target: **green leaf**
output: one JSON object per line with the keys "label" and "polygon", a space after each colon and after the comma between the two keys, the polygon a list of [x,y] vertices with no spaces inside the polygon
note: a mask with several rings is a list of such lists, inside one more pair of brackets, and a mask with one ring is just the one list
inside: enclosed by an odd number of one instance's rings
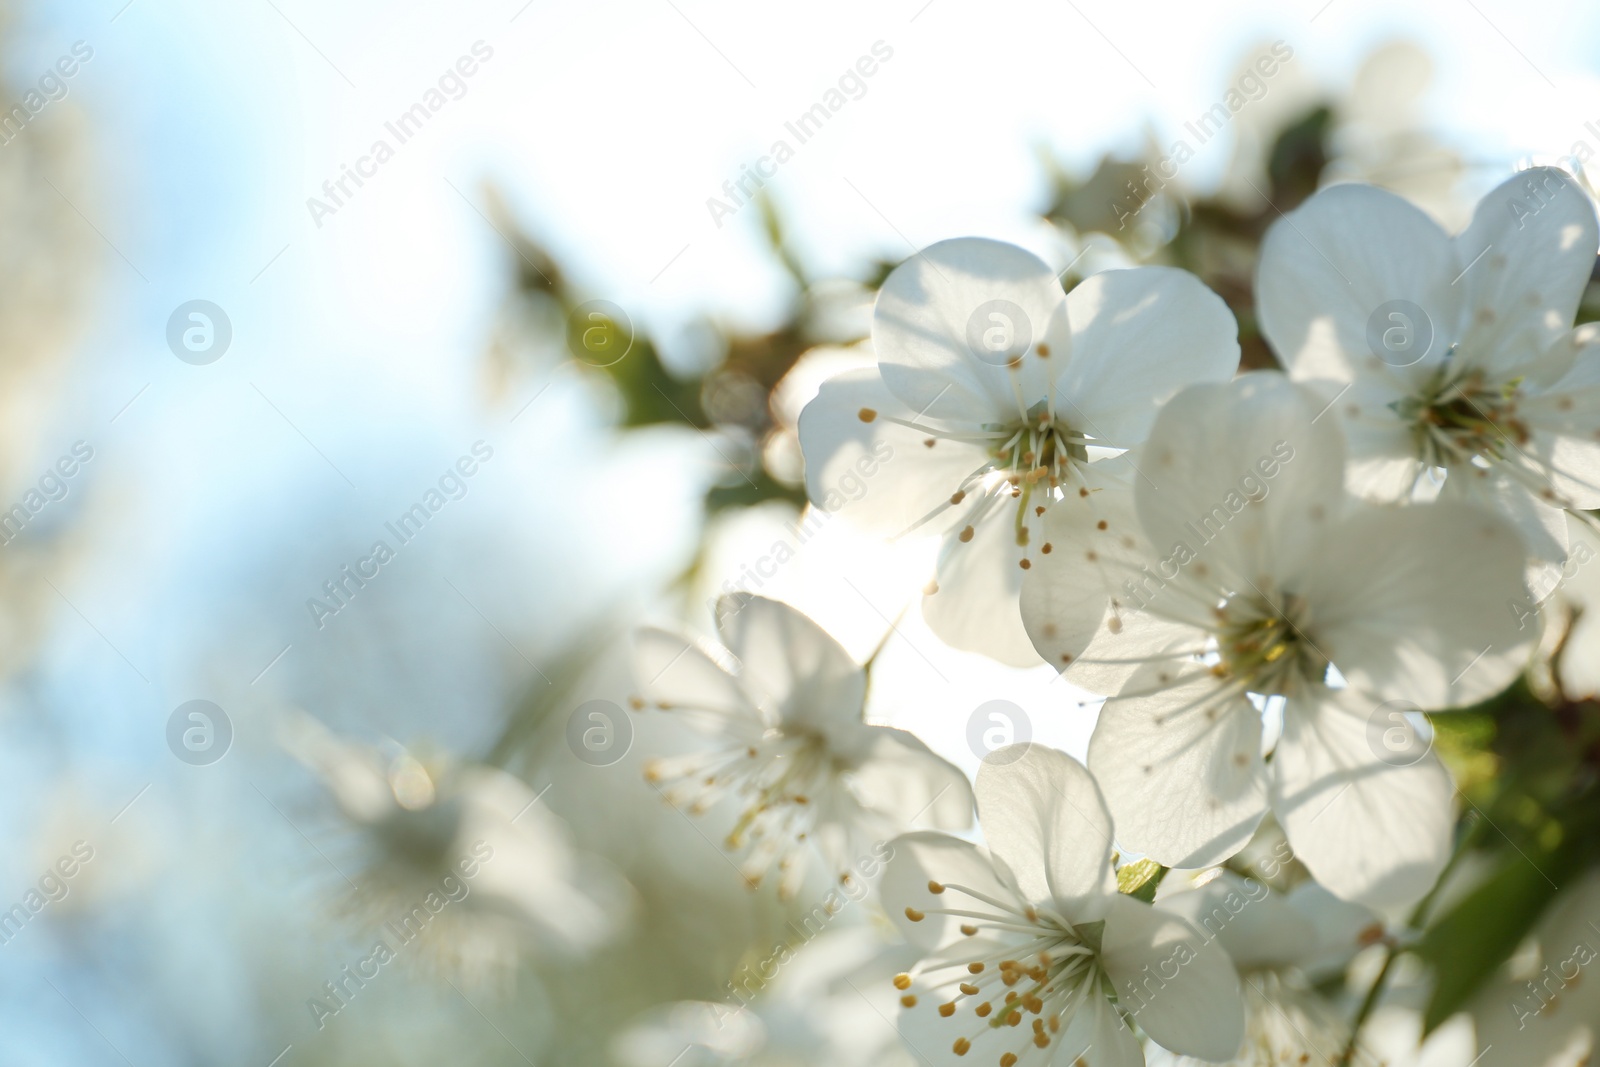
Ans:
{"label": "green leaf", "polygon": [[1495,872],[1427,930],[1416,948],[1419,955],[1433,967],[1438,981],[1424,1016],[1425,1034],[1463,1008],[1495,970],[1506,961],[1529,934],[1553,896],[1566,864],[1560,856],[1545,853],[1529,858],[1519,854],[1508,854]]}
{"label": "green leaf", "polygon": [[1143,859],[1123,866],[1117,872],[1118,889],[1122,893],[1148,903],[1153,902],[1156,891],[1168,869],[1149,859]]}

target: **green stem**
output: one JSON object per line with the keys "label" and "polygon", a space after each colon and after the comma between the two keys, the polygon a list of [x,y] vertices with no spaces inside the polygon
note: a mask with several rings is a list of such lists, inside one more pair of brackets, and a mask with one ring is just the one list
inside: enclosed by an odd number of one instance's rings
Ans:
{"label": "green stem", "polygon": [[1360,1030],[1375,1007],[1397,956],[1396,949],[1391,945],[1386,947],[1386,955],[1379,971],[1362,1002],[1353,1023],[1350,1036],[1336,1067],[1349,1067],[1353,1060],[1358,1046],[1358,1037]]}
{"label": "green stem", "polygon": [[[1352,1023],[1350,1036],[1341,1056],[1337,1062],[1337,1067],[1351,1067],[1358,1045],[1359,1034],[1380,998],[1399,951],[1392,941],[1385,945],[1385,956],[1382,964],[1363,1000]],[[1486,820],[1480,818],[1463,834],[1454,851],[1433,887],[1414,908],[1406,923],[1409,929],[1417,929],[1421,927],[1448,877],[1476,841]]]}

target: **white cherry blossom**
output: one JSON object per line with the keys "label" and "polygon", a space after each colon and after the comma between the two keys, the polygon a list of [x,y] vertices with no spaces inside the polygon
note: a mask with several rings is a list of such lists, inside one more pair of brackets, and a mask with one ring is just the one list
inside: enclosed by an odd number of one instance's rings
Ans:
{"label": "white cherry blossom", "polygon": [[[1235,321],[1223,301],[1187,272],[1161,266],[1109,271],[1089,277],[1067,295],[1050,267],[1022,248],[968,237],[935,244],[898,267],[884,283],[875,308],[872,334],[879,365],[827,381],[798,423],[812,504],[848,516],[874,535],[894,538],[920,529],[943,537],[943,552],[922,606],[929,625],[946,643],[1018,666],[1038,663],[1020,620],[1016,601],[1029,567],[1067,540],[1083,545],[1120,536],[1130,519],[1127,491],[1132,472],[1116,455],[1142,441],[1161,402],[1186,384],[1230,378],[1239,359]],[[1078,566],[1084,594],[1069,628],[1086,642],[1104,613],[1103,579],[1095,566]],[[1036,536],[1045,512],[1058,513],[1051,540]]]}
{"label": "white cherry blossom", "polygon": [[[1233,1067],[1281,1067],[1286,1064],[1336,1064],[1350,1040],[1349,1009],[1318,990],[1317,983],[1340,974],[1356,952],[1384,936],[1384,925],[1377,915],[1360,906],[1340,901],[1315,882],[1306,882],[1285,893],[1272,891],[1265,883],[1214,867],[1191,878],[1174,871],[1165,878],[1156,899],[1157,907],[1186,918],[1231,959],[1238,970],[1245,1003],[1246,1035],[1241,1050],[1229,1063]],[[1147,1049],[1147,1058],[1154,1067],[1200,1067],[1202,1061]],[[1361,1067],[1375,1067],[1377,1060],[1360,1048],[1353,1062]]]}
{"label": "white cherry blossom", "polygon": [[[1486,509],[1465,503],[1379,507],[1346,496],[1342,436],[1318,397],[1274,372],[1258,372],[1226,385],[1193,386],[1166,405],[1141,456],[1136,506],[1153,555],[1124,582],[1111,623],[1083,658],[1115,697],[1105,702],[1088,753],[1126,845],[1170,867],[1202,867],[1220,862],[1244,846],[1270,807],[1298,857],[1332,892],[1376,906],[1414,901],[1432,885],[1448,855],[1453,787],[1407,713],[1462,706],[1497,692],[1522,668],[1531,637],[1505,605],[1525,597],[1522,542],[1510,524]],[[1049,597],[1023,606],[1041,652],[1056,660]],[[1041,567],[1041,581],[1069,581]]]}
{"label": "white cherry blossom", "polygon": [[877,867],[884,842],[920,818],[929,826],[957,829],[970,825],[972,800],[967,778],[908,732],[863,722],[868,675],[834,640],[808,617],[780,602],[740,592],[718,600],[719,632],[737,662],[732,665],[686,636],[660,629],[644,628],[635,637],[635,675],[643,692],[638,707],[655,706],[708,736],[709,743],[688,754],[653,758],[644,771],[669,802],[695,816],[725,801],[735,809],[735,823],[723,842],[730,851],[742,852],[741,873],[754,888],[774,866],[780,873],[779,896],[792,898],[804,878],[813,845],[847,887]]}
{"label": "white cherry blossom", "polygon": [[618,935],[631,918],[633,890],[608,863],[575,848],[564,824],[523,781],[498,768],[443,759],[423,760],[396,745],[385,751],[336,736],[313,718],[297,715],[282,726],[284,747],[322,779],[341,811],[356,830],[349,910],[409,944],[413,933],[422,953],[436,966],[474,984],[504,985],[525,952],[568,959],[583,958]]}
{"label": "white cherry blossom", "polygon": [[1527,169],[1483,197],[1467,230],[1452,239],[1429,216],[1396,195],[1362,184],[1337,185],[1321,191],[1272,227],[1263,242],[1257,284],[1260,327],[1294,379],[1316,386],[1344,426],[1350,443],[1350,488],[1363,495],[1390,500],[1432,495],[1492,502],[1515,520],[1539,558],[1561,560],[1565,545],[1562,509],[1600,508],[1600,334],[1594,326],[1573,327],[1574,316],[1596,261],[1597,229],[1593,204],[1574,179],[1553,167]]}
{"label": "white cherry blossom", "polygon": [[1243,1038],[1243,1011],[1236,972],[1223,953],[1205,950],[1204,938],[1188,921],[1119,892],[1112,866],[1112,820],[1094,780],[1076,760],[1039,744],[1022,744],[999,749],[980,767],[976,787],[980,822],[988,848],[937,833],[913,833],[896,839],[881,895],[907,938],[925,954],[916,967],[894,979],[902,994],[901,1032],[923,1063],[1127,1067],[1145,1062],[1133,1024],[1162,1047],[1208,1060],[1227,1060]]}

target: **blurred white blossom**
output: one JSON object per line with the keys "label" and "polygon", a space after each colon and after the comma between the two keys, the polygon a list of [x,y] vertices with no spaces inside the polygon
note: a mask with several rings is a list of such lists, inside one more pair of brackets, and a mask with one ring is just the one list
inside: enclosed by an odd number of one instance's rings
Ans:
{"label": "blurred white blossom", "polygon": [[425,763],[398,746],[386,751],[338,738],[308,715],[289,719],[282,734],[285,747],[320,777],[358,837],[359,871],[348,875],[354,886],[349,909],[365,921],[415,935],[427,960],[449,973],[476,983],[502,983],[512,975],[525,952],[581,958],[618,934],[627,923],[631,890],[604,862],[573,849],[563,825],[524,782],[497,768],[442,759]]}
{"label": "blurred white blossom", "polygon": [[660,629],[642,629],[635,637],[635,672],[649,703],[709,737],[709,746],[689,754],[656,758],[645,764],[646,778],[660,787],[669,802],[695,816],[726,800],[739,812],[724,845],[744,854],[739,870],[753,888],[776,866],[781,898],[792,898],[804,879],[813,846],[844,887],[872,879],[884,841],[924,817],[931,826],[959,829],[971,824],[971,793],[965,776],[908,732],[863,722],[867,675],[830,636],[803,614],[779,602],[741,593],[719,600],[718,627],[737,664],[730,670],[692,639]]}

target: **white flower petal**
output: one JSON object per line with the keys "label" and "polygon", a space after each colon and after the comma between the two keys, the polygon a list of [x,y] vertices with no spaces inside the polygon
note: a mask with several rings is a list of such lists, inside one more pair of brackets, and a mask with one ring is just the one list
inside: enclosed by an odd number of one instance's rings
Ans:
{"label": "white flower petal", "polygon": [[[1384,367],[1368,344],[1369,324],[1377,313],[1384,323],[1395,322],[1379,309],[1394,301],[1406,301],[1422,309],[1431,322],[1434,342],[1428,357],[1414,364],[1421,369],[1441,359],[1459,318],[1460,290],[1449,285],[1461,269],[1449,237],[1424,212],[1394,194],[1368,185],[1346,184],[1323,189],[1270,227],[1262,244],[1256,279],[1257,313],[1262,333],[1294,378],[1349,381],[1357,377],[1357,368]],[[1388,355],[1390,366],[1409,360],[1410,354]]]}
{"label": "white flower petal", "polygon": [[975,788],[980,824],[991,851],[1006,863],[1024,893],[1034,902],[1053,901],[1073,923],[1101,919],[1109,900],[1118,894],[1110,862],[1112,846],[1112,820],[1095,781],[1081,764],[1059,751],[1035,742],[999,748],[986,758],[977,775]]}
{"label": "white flower petal", "polygon": [[1543,353],[1535,360],[1519,368],[1518,372],[1524,383],[1534,393],[1558,393],[1565,390],[1556,388],[1558,381],[1566,388],[1581,388],[1593,385],[1600,381],[1600,369],[1595,366],[1592,350],[1600,341],[1600,323],[1589,322],[1578,326],[1563,334]]}
{"label": "white flower petal", "polygon": [[[761,1053],[768,1040],[767,1028],[755,1010],[718,1003],[695,1001],[680,1001],[652,1009],[629,1024],[622,1033],[612,1038],[609,1049],[619,1067],[676,1067],[680,1062],[715,1057],[717,1062],[739,1062]],[[692,1049],[696,1051],[694,1058],[686,1055]]]}
{"label": "white flower petal", "polygon": [[950,647],[985,654],[1009,666],[1027,667],[1039,664],[1039,658],[1023,624],[1019,601],[1024,573],[1019,564],[1024,555],[1035,555],[1017,544],[1011,517],[1015,508],[1002,505],[975,526],[971,539],[947,538],[936,569],[936,591],[922,598],[922,613],[930,629]]}
{"label": "white flower petal", "polygon": [[1559,341],[1553,352],[1572,353],[1571,366],[1546,388],[1533,390],[1518,405],[1518,416],[1530,429],[1532,440],[1522,448],[1549,470],[1551,489],[1574,509],[1591,510],[1600,507],[1600,325],[1586,324]]}
{"label": "white flower petal", "polygon": [[1171,1051],[1215,1062],[1232,1059],[1244,1039],[1244,1009],[1237,972],[1225,952],[1182,918],[1119,894],[1106,916],[1101,962],[1118,992],[1119,1006],[1133,1013],[1142,1029],[1158,1044]]}
{"label": "white flower petal", "polygon": [[1314,981],[1343,971],[1357,952],[1373,943],[1373,936],[1384,931],[1383,919],[1370,908],[1341,899],[1316,882],[1308,881],[1295,886],[1287,896],[1291,907],[1313,925],[1314,935],[1305,942],[1297,962],[1299,969]]}
{"label": "white flower petal", "polygon": [[1104,996],[1090,996],[1056,1042],[1051,1062],[1062,1067],[1142,1067],[1145,1061],[1142,1046],[1120,1012]]}
{"label": "white flower petal", "polygon": [[[881,896],[897,927],[910,943],[930,953],[956,943],[969,942],[959,929],[964,918],[934,913],[932,909],[951,905],[929,891],[929,883],[961,885],[1000,900],[1015,900],[1015,888],[1001,878],[986,852],[976,845],[943,833],[921,831],[901,835],[888,843],[892,851],[880,887]],[[911,920],[905,912],[908,907],[924,915],[920,920]],[[969,899],[960,894],[955,906],[959,906]]]}
{"label": "white flower petal", "polygon": [[603,861],[574,851],[566,825],[534,801],[538,798],[521,780],[495,768],[469,767],[453,785],[457,796],[457,842],[448,864],[458,864],[469,852],[482,858],[477,849],[486,845],[490,851],[471,884],[476,907],[522,919],[539,927],[547,938],[575,954],[589,951],[612,936],[632,905],[632,889]]}
{"label": "white flower petal", "polygon": [[685,715],[683,720],[703,732],[712,733],[733,729],[758,737],[772,722],[751,700],[735,679],[698,644],[685,636],[653,627],[644,627],[634,633],[632,669],[644,698],[676,711],[693,711],[710,713]]}
{"label": "white flower petal", "polygon": [[[1065,295],[1053,271],[1034,255],[1016,246],[981,238],[962,238],[935,243],[896,268],[882,285],[875,308],[872,337],[886,384],[906,403],[929,418],[954,417],[976,422],[1008,420],[1018,417],[1011,376],[1019,373],[1025,396],[1044,397],[1048,371],[1070,353],[1071,338],[1067,323]],[[1022,361],[1016,372],[1005,366],[1007,353],[1019,355]],[[1048,359],[1036,354],[1042,342],[1049,347]]]}
{"label": "white flower petal", "polygon": [[1563,512],[1551,502],[1543,501],[1520,481],[1511,477],[1504,463],[1497,463],[1486,469],[1475,466],[1457,467],[1450,472],[1439,494],[1438,500],[1474,504],[1497,514],[1511,523],[1520,536],[1527,554],[1537,560],[1557,562],[1565,558],[1568,543]]}
{"label": "white flower petal", "polygon": [[[1121,692],[1130,677],[1151,660],[1173,661],[1178,653],[1195,654],[1204,650],[1209,633],[1189,624],[1172,621],[1139,606],[1147,602],[1124,592],[1108,616],[1107,623],[1081,655],[1063,670],[1063,678],[1092,692],[1109,695]],[[1152,608],[1173,606],[1161,599],[1147,601]],[[1155,586],[1147,583],[1144,588],[1152,591]],[[1178,597],[1177,591],[1169,590],[1170,596]]]}
{"label": "white flower petal", "polygon": [[1186,270],[1153,266],[1103,272],[1084,279],[1066,298],[1072,333],[1072,353],[1061,378],[1057,409],[1065,421],[1112,447],[1130,447],[1145,438],[1160,406],[1184,386],[1201,382],[1226,382],[1238,366],[1237,322],[1224,301]]}
{"label": "white flower petal", "polygon": [[1248,589],[1262,575],[1293,574],[1307,565],[1316,543],[1310,534],[1318,525],[1335,519],[1345,502],[1343,441],[1334,419],[1317,419],[1324,405],[1313,393],[1272,372],[1249,373],[1226,385],[1196,385],[1178,394],[1162,411],[1137,463],[1142,475],[1135,488],[1138,514],[1154,550],[1170,559],[1180,545],[1198,558],[1182,566],[1182,580],[1206,588]]}
{"label": "white flower petal", "polygon": [[1418,477],[1423,465],[1414,456],[1391,453],[1386,455],[1373,454],[1363,457],[1351,456],[1347,464],[1347,485],[1351,494],[1370,501],[1384,503],[1397,503],[1409,501],[1417,487]]}
{"label": "white flower petal", "polygon": [[1321,420],[1337,420],[1345,435],[1347,454],[1346,485],[1350,492],[1365,499],[1384,502],[1410,501],[1421,469],[1413,428],[1400,417],[1393,406],[1413,395],[1416,386],[1396,373],[1370,373],[1370,368],[1352,381],[1300,381],[1303,385],[1316,391],[1328,408]]}
{"label": "white flower petal", "polygon": [[278,725],[279,740],[287,752],[319,775],[345,815],[358,824],[374,825],[393,819],[399,810],[395,792],[388,779],[388,762],[375,750],[336,735],[319,720],[303,712],[290,712]]}
{"label": "white flower petal", "polygon": [[[917,421],[918,413],[890,392],[876,369],[850,372],[828,380],[800,415],[798,432],[805,460],[807,493],[813,505],[830,514],[841,514],[871,534],[886,538],[899,536],[945,505],[965,480],[988,461],[988,454],[980,445],[936,437],[889,420]],[[928,533],[944,531],[963,513],[961,508],[949,507],[927,527]]]}
{"label": "white flower petal", "polygon": [[1478,203],[1471,225],[1456,240],[1458,261],[1466,268],[1458,287],[1464,291],[1462,355],[1475,365],[1507,372],[1543,353],[1562,334],[1569,330],[1594,266],[1598,243],[1594,206],[1573,178],[1555,168],[1537,167],[1522,172],[1490,192]]}
{"label": "white flower petal", "polygon": [[1030,569],[1024,574],[1019,605],[1022,621],[1037,653],[1060,671],[1081,656],[1106,621],[1111,599],[1120,583],[1136,571],[1142,540],[1129,487],[1099,477],[1104,469],[1123,465],[1120,457],[1090,464],[1085,479],[1097,487],[1084,496],[1072,491],[1048,508],[1032,530],[1038,549],[1030,554]]}
{"label": "white flower petal", "polygon": [[1417,742],[1388,746],[1384,733],[1396,730],[1413,732],[1409,724],[1350,691],[1317,690],[1292,700],[1285,714],[1284,731],[1273,758],[1272,806],[1297,857],[1325,887],[1342,898],[1380,908],[1411,905],[1433,886],[1448,859],[1454,819],[1451,778],[1431,750],[1409,765],[1393,765],[1380,759],[1380,753],[1413,751],[1421,747]]}
{"label": "white flower petal", "polygon": [[1130,678],[1125,689],[1135,696],[1109,700],[1103,707],[1089,746],[1089,765],[1106,798],[1115,822],[1118,841],[1126,848],[1148,856],[1169,867],[1190,868],[1218,864],[1246,845],[1267,809],[1266,770],[1261,754],[1262,728],[1260,712],[1241,694],[1223,695],[1223,682],[1202,666],[1172,662],[1147,665]]}
{"label": "white flower petal", "polygon": [[853,774],[863,806],[891,815],[907,828],[914,822],[941,830],[963,830],[973,824],[973,791],[963,771],[931,752],[922,741],[909,732],[885,727],[867,727],[869,741],[863,761]]}
{"label": "white flower petal", "polygon": [[812,727],[831,737],[836,731],[847,735],[861,729],[866,689],[865,673],[833,638],[804,614],[784,603],[745,593],[737,593],[718,599],[717,622],[725,643],[741,663],[740,683],[751,695],[760,694],[786,727]]}
{"label": "white flower petal", "polygon": [[1511,681],[1526,661],[1531,633],[1520,629],[1515,607],[1527,600],[1522,542],[1513,528],[1496,514],[1471,505],[1443,502],[1409,507],[1364,507],[1350,514],[1320,545],[1320,556],[1296,589],[1313,607],[1308,626],[1317,649],[1330,658],[1353,689],[1372,694],[1376,700],[1407,700],[1429,710],[1460,706],[1492,695]]}
{"label": "white flower petal", "polygon": [[[1265,883],[1224,869],[1201,886],[1158,896],[1156,907],[1184,918],[1207,938],[1220,944],[1238,969],[1293,965],[1316,946],[1317,929],[1313,921],[1293,905],[1290,894],[1274,893]],[[1161,889],[1174,877],[1169,874]]]}

